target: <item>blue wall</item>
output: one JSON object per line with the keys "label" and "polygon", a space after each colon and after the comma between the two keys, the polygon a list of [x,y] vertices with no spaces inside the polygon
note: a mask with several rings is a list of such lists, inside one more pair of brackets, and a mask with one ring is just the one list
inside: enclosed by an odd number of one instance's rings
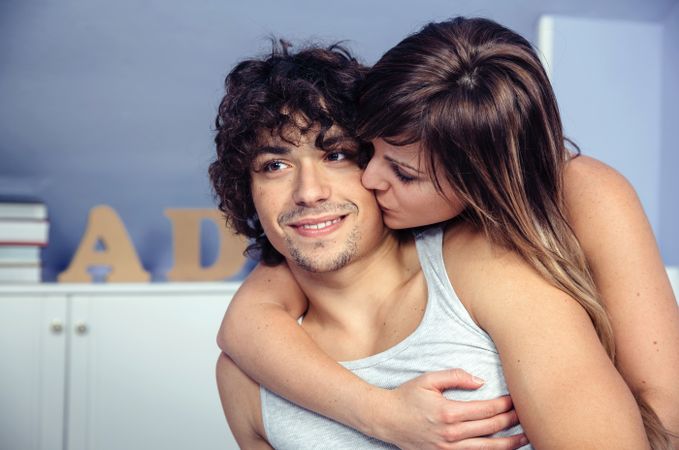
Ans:
{"label": "blue wall", "polygon": [[541,26],[551,27],[551,42],[544,44],[550,76],[561,110],[565,133],[578,144],[583,153],[604,161],[624,174],[636,188],[656,233],[659,227],[661,128],[662,25],[648,23],[554,16],[541,20]]}
{"label": "blue wall", "polygon": [[[523,1],[520,6],[496,0],[463,1],[431,0],[419,3],[402,0],[368,2],[353,0],[343,2],[299,1],[293,3],[261,0],[242,2],[207,0],[196,2],[161,1],[1,0],[0,11],[0,194],[34,195],[47,201],[51,218],[50,244],[44,253],[46,279],[52,279],[68,265],[83,232],[89,209],[100,203],[110,204],[120,213],[146,269],[159,281],[172,265],[170,223],[161,213],[167,207],[208,207],[214,205],[205,170],[212,157],[212,122],[221,96],[223,77],[238,59],[267,51],[266,37],[272,33],[295,41],[311,38],[326,40],[350,39],[349,46],[371,64],[390,46],[428,21],[442,19],[458,14],[487,16],[496,19],[534,41],[536,20],[542,12],[577,13],[576,8],[596,10],[583,0],[552,4],[547,11],[542,1]],[[636,10],[626,9],[612,13],[658,17],[658,5],[673,1],[663,0],[649,8],[639,1]],[[206,262],[213,258],[214,242],[208,237],[204,243]]]}
{"label": "blue wall", "polygon": [[539,40],[560,106],[566,134],[574,139],[584,153],[595,157],[613,166],[627,177],[636,189],[656,234],[666,265],[679,265],[679,204],[677,200],[679,193],[677,173],[679,166],[676,138],[676,128],[679,121],[679,4],[675,4],[665,20],[655,23],[560,16],[547,16],[540,19]]}
{"label": "blue wall", "polygon": [[670,12],[663,24],[663,58],[664,64],[662,76],[662,124],[663,128],[662,139],[662,160],[660,181],[660,221],[659,238],[664,258],[668,264],[679,265],[679,140],[678,136],[679,126],[679,3],[677,3]]}

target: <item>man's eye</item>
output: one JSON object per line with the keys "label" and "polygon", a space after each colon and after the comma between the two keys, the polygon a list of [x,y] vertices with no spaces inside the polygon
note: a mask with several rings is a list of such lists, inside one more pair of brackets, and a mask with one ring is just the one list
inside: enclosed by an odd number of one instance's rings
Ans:
{"label": "man's eye", "polygon": [[260,170],[266,172],[274,172],[282,170],[290,166],[282,161],[276,160],[265,163],[261,166]]}
{"label": "man's eye", "polygon": [[354,156],[347,152],[343,151],[336,151],[334,152],[330,152],[326,155],[326,159],[329,161],[341,161],[345,160],[350,159]]}

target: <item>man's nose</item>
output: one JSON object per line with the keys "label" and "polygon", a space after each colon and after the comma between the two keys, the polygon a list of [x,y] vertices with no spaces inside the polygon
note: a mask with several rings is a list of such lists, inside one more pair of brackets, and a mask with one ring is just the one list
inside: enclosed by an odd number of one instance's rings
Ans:
{"label": "man's nose", "polygon": [[330,196],[331,191],[330,182],[326,173],[311,162],[310,164],[302,164],[297,177],[295,189],[293,195],[293,199],[297,204],[307,206],[312,206],[327,200]]}
{"label": "man's nose", "polygon": [[383,175],[385,167],[384,169],[374,156],[369,162],[362,175],[362,183],[365,188],[373,190],[378,190],[382,191],[388,188],[388,183]]}

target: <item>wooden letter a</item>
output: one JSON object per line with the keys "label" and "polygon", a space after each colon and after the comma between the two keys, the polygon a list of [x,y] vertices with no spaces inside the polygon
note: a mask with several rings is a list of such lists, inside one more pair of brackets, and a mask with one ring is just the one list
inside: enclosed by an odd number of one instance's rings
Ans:
{"label": "wooden letter a", "polygon": [[[124,225],[115,211],[110,206],[100,205],[92,208],[89,216],[86,231],[75,254],[68,268],[58,276],[58,282],[92,282],[92,277],[88,272],[88,268],[92,266],[110,266],[110,271],[106,281],[113,282],[147,282],[150,278],[149,273],[144,270],[140,263],[136,252],[130,240]],[[103,245],[103,249],[96,249],[99,243]]]}

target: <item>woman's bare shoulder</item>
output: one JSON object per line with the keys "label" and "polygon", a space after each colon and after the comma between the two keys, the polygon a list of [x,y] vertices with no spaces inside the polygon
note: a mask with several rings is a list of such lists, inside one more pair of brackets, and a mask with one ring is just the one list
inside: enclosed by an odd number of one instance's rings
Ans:
{"label": "woman's bare shoulder", "polygon": [[[635,207],[639,206],[638,197],[633,187],[623,174],[605,163],[591,157],[580,155],[569,161],[564,172],[564,188],[566,207],[572,219],[580,219],[580,215],[593,212],[592,208],[602,206],[617,208],[631,205]],[[596,211],[605,213],[605,209]]]}
{"label": "woman's bare shoulder", "polygon": [[[467,224],[460,224],[446,230],[443,250],[446,272],[460,299],[476,323],[481,326],[483,311],[486,307],[498,308],[498,304],[508,302],[513,299],[519,299],[523,301],[555,294],[560,298],[562,293],[556,289],[548,282],[518,253],[495,242],[482,231]],[[530,290],[534,295],[526,295]]]}

